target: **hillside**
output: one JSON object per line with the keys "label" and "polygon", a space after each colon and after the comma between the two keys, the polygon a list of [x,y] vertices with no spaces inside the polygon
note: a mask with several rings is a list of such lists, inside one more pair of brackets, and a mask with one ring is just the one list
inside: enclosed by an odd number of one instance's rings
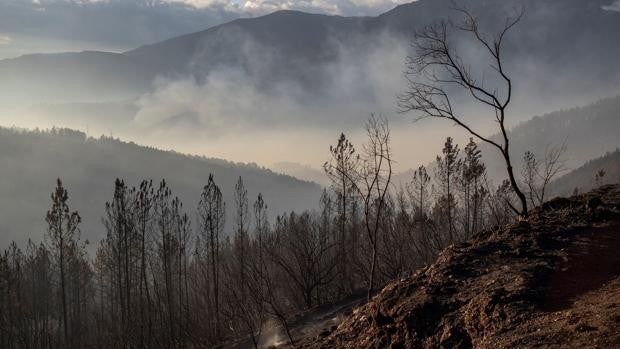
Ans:
{"label": "hillside", "polygon": [[83,238],[97,243],[105,233],[101,223],[106,201],[112,198],[115,178],[121,178],[131,185],[138,185],[142,179],[151,179],[156,183],[165,178],[174,193],[182,200],[185,209],[194,222],[194,213],[202,188],[206,184],[210,173],[214,174],[216,182],[222,190],[227,207],[228,223],[232,225],[233,198],[234,186],[239,176],[243,178],[251,204],[259,193],[263,193],[271,216],[292,210],[297,211],[313,207],[318,201],[321,191],[318,185],[275,173],[253,165],[238,164],[216,159],[189,156],[169,151],[164,151],[108,138],[87,138],[82,132],[67,130],[37,131],[22,131],[0,128],[0,177],[5,178],[0,183],[0,246],[6,246],[12,239],[22,242],[29,237],[39,241],[44,233],[45,214],[50,204],[49,196],[58,177],[62,179],[69,192],[71,208],[79,210],[83,220],[81,227]]}
{"label": "hillside", "polygon": [[[590,190],[598,184],[611,184],[620,183],[620,151],[617,147],[615,151],[609,152],[602,156],[591,160],[587,162],[582,166],[568,173],[554,181],[550,186],[553,195],[565,196],[571,194],[576,189],[580,192],[585,192]],[[596,175],[600,170],[604,170],[605,174],[600,180],[600,183],[596,183]]]}
{"label": "hillside", "polygon": [[478,234],[468,242],[447,248],[432,265],[418,271],[412,276],[391,282],[367,304],[356,309],[338,325],[303,340],[302,348],[526,348],[537,347],[544,343],[544,348],[614,348],[620,346],[620,335],[617,330],[620,325],[620,256],[617,252],[620,247],[620,187],[606,186],[586,194],[553,200],[533,211],[528,220]]}
{"label": "hillside", "polygon": [[[535,117],[510,129],[510,148],[514,168],[520,173],[523,155],[527,151],[532,151],[537,157],[542,158],[547,147],[557,147],[565,144],[567,148],[564,158],[568,170],[576,169],[588,161],[599,157],[607,152],[620,146],[620,140],[617,135],[620,130],[620,95],[598,101],[584,106],[561,110]],[[505,170],[503,162],[498,156],[496,151],[485,144],[481,144],[490,178],[497,180],[505,177]],[[496,139],[500,136],[496,135],[492,137]],[[589,181],[594,177],[586,179]]]}

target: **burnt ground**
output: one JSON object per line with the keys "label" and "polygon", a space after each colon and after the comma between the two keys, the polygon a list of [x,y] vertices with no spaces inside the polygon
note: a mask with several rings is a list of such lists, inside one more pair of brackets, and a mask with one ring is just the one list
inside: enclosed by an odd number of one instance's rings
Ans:
{"label": "burnt ground", "polygon": [[304,348],[620,348],[620,187],[606,186],[589,193],[569,198],[554,199],[532,212],[529,219],[481,233],[465,243],[447,248],[433,265],[418,271],[411,277],[391,282],[368,303],[357,308],[335,326],[306,334],[297,344]]}

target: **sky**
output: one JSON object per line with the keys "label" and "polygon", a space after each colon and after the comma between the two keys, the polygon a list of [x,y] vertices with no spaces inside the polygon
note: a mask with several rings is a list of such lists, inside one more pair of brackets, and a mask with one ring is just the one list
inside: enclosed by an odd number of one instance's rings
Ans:
{"label": "sky", "polygon": [[242,17],[253,17],[284,9],[344,16],[370,16],[379,14],[408,1],[398,0],[0,0],[0,59],[16,57],[24,54],[90,50],[122,51],[188,33],[198,31]]}

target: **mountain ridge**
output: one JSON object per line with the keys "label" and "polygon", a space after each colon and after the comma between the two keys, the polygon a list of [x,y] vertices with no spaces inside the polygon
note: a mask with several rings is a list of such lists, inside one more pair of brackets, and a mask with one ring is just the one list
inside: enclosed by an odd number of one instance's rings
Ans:
{"label": "mountain ridge", "polygon": [[[444,17],[450,7],[448,1],[422,0],[397,6],[391,10],[374,17],[346,17],[286,10],[251,18],[241,18],[200,31],[141,46],[117,54],[139,60],[142,69],[149,70],[143,78],[151,82],[158,76],[176,77],[191,75],[201,80],[213,70],[223,66],[239,68],[257,79],[258,83],[268,86],[275,81],[297,81],[308,87],[319,86],[329,75],[322,71],[324,64],[340,59],[338,50],[343,46],[360,53],[382,42],[379,34],[387,32],[401,40],[409,40],[417,28]],[[521,4],[531,12],[515,41],[518,45],[509,45],[507,58],[513,65],[527,57],[530,65],[542,65],[557,73],[542,74],[550,79],[557,79],[564,66],[574,66],[579,70],[584,69],[583,78],[591,75],[606,81],[615,81],[620,73],[602,69],[601,65],[620,60],[620,48],[613,44],[613,33],[620,31],[620,12],[602,9],[609,1],[598,0],[594,2],[548,0],[544,1],[518,0],[513,5]],[[477,0],[464,3],[485,18],[499,17],[510,8],[506,4]],[[270,58],[259,63],[249,62],[245,55]],[[111,83],[109,93],[131,80]],[[130,70],[121,65],[116,69],[121,77]],[[535,33],[545,31],[549,40],[543,40]],[[41,61],[39,69],[53,69]],[[582,79],[581,83],[589,85],[592,79]],[[7,82],[0,78],[0,86],[11,85]],[[29,64],[19,70],[26,75]],[[0,61],[0,73],[7,61]],[[600,64],[590,64],[595,57]],[[84,53],[67,53],[77,57]],[[51,59],[53,56],[40,55]]]}

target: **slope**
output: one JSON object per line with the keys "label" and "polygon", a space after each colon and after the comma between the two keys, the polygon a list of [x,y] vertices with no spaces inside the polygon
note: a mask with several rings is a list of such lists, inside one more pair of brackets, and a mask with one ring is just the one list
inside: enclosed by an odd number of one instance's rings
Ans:
{"label": "slope", "polygon": [[418,271],[415,275],[391,282],[367,304],[357,309],[334,329],[304,341],[305,348],[490,348],[537,347],[542,345],[546,348],[610,348],[620,346],[620,336],[617,329],[620,324],[620,304],[617,297],[620,292],[620,255],[616,252],[620,246],[620,187],[607,186],[583,195],[552,200],[534,211],[529,219],[479,234],[468,242],[447,248],[433,265]]}
{"label": "slope", "polygon": [[[551,191],[552,195],[558,195],[563,196],[571,194],[576,190],[580,192],[585,192],[590,190],[594,187],[601,184],[609,184],[620,183],[620,149],[616,148],[615,151],[608,152],[603,156],[590,160],[578,168],[562,176],[550,184]],[[598,184],[596,179],[597,173],[603,169],[604,173]]]}
{"label": "slope", "polygon": [[[617,135],[620,130],[620,96],[610,97],[584,106],[561,110],[535,117],[512,128],[509,132],[512,159],[516,174],[520,173],[523,155],[527,151],[532,151],[538,158],[542,160],[546,148],[566,145],[567,151],[564,157],[567,169],[572,170],[581,166],[586,162],[620,146],[620,140]],[[498,156],[497,151],[485,144],[481,145],[490,178],[497,181],[505,177],[505,166],[503,162]],[[498,139],[499,135],[495,135],[491,138]]]}

